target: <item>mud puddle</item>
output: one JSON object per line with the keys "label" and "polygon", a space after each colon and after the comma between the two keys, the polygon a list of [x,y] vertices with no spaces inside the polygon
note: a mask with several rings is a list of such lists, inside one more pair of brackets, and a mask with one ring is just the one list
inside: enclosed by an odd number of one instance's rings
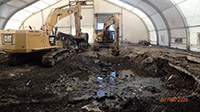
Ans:
{"label": "mud puddle", "polygon": [[128,69],[126,70],[120,70],[109,73],[107,76],[98,76],[97,79],[98,83],[98,87],[96,95],[99,97],[108,96],[115,94],[121,95],[123,91],[123,90],[128,89],[132,92],[132,95],[130,93],[129,96],[133,96],[149,97],[154,96],[157,94],[155,93],[160,93],[161,91],[165,91],[163,87],[161,86],[164,84],[161,80],[161,78],[151,78],[143,77],[139,75],[134,73],[133,70]]}

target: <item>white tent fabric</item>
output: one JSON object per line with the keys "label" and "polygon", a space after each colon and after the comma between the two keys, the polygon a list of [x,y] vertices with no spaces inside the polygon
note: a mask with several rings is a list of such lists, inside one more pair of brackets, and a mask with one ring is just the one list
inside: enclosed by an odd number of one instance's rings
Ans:
{"label": "white tent fabric", "polygon": [[[16,13],[22,9],[23,9],[28,6],[36,2],[38,0],[0,0],[0,29],[4,29],[6,24],[7,24],[7,23],[15,13]],[[21,22],[19,21],[17,21],[16,24],[21,24]],[[20,18],[24,16],[22,15],[21,15]],[[14,24],[11,26],[15,27]],[[13,19],[12,23],[14,21]]]}
{"label": "white tent fabric", "polygon": [[187,27],[189,30],[189,32],[190,50],[195,51],[200,51],[200,34],[199,36],[200,30],[200,9],[199,4],[200,6],[200,0],[183,0],[176,6],[179,7],[185,17],[187,23]]}
{"label": "white tent fabric", "polygon": [[[143,12],[144,13],[137,13],[138,11],[134,12],[132,12],[138,15],[144,20],[147,25],[149,29],[150,37],[151,42],[155,42],[156,41],[158,45],[165,46],[196,51],[200,51],[200,34],[198,33],[200,28],[200,9],[199,4],[200,6],[200,0],[106,0],[117,4],[119,4],[118,2],[122,2],[120,4],[119,6],[123,7],[128,10],[133,10],[129,7],[133,7]],[[154,28],[154,30],[150,29],[153,24]],[[145,18],[149,18],[146,22]],[[146,17],[143,15],[146,14]],[[148,24],[152,24],[152,25],[148,25]],[[124,5],[127,4],[129,5]],[[147,21],[150,20],[152,21]]]}
{"label": "white tent fabric", "polygon": [[[163,46],[176,47],[184,49],[188,48],[187,40],[188,36],[187,31],[186,24],[184,20],[185,17],[182,15],[176,6],[178,5],[180,1],[174,2],[169,1],[171,0],[120,0],[120,1],[128,4],[137,8],[147,15],[146,16],[151,20],[151,21],[154,26],[155,31],[157,35],[156,38],[157,44]],[[177,43],[174,41],[178,38],[179,39],[180,38],[182,39],[182,43]],[[181,34],[183,35],[177,35],[177,33]]]}
{"label": "white tent fabric", "polygon": [[[103,0],[112,3],[129,11],[136,14],[146,25],[148,29],[150,36],[151,43],[154,44],[176,48],[185,49],[196,51],[200,51],[200,9],[199,4],[200,6],[200,0]],[[25,19],[36,12],[41,10],[59,1],[60,0],[0,0],[0,28],[3,29],[18,29]]]}
{"label": "white tent fabric", "polygon": [[[12,16],[9,20],[5,26],[4,30],[5,29],[19,29],[24,20],[25,20],[30,16],[37,12],[50,6],[58,2],[58,0],[40,0],[36,2],[17,12],[13,15]],[[9,4],[11,2],[13,1],[11,1],[6,4]]]}
{"label": "white tent fabric", "polygon": [[146,25],[148,29],[149,33],[150,39],[149,39],[152,44],[157,44],[157,40],[156,35],[157,35],[155,31],[155,28],[152,22],[148,16],[146,15],[148,14],[146,14],[137,8],[133,6],[119,0],[104,0],[107,1],[116,5],[129,11],[137,15]]}

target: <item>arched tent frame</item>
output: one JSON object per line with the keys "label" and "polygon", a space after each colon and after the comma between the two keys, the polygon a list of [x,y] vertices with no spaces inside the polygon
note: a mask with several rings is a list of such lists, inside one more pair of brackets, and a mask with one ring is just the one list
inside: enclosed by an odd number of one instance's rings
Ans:
{"label": "arched tent frame", "polygon": [[36,0],[27,0],[29,1],[25,0],[2,0],[0,3],[0,22],[1,20],[0,25],[0,29],[4,29],[6,25],[13,15],[17,13],[19,11],[31,5],[36,2],[38,1]]}
{"label": "arched tent frame", "polygon": [[7,0],[7,2],[4,2],[0,8],[2,8],[6,7],[7,8],[1,11],[3,12],[0,12],[0,19],[5,15],[8,16],[3,18],[6,20],[1,23],[0,24],[1,28],[0,29],[19,29],[21,25],[24,21],[25,20],[36,13],[44,9],[53,5],[59,1],[61,0]]}
{"label": "arched tent frame", "polygon": [[[151,21],[155,28],[155,32],[157,33],[157,44],[162,46],[166,46],[170,47],[179,46],[179,48],[184,49],[189,49],[189,37],[188,32],[187,23],[184,16],[181,12],[177,7],[178,4],[184,2],[184,1],[175,4],[171,1],[167,0],[126,0],[119,0],[121,1],[137,8],[147,15],[147,16]],[[183,45],[178,45],[174,44],[175,38],[182,38],[184,42],[183,41]],[[177,32],[181,32],[182,36],[176,36]],[[163,37],[165,40],[163,41],[168,41],[163,43],[162,41]],[[176,14],[176,18],[172,17]],[[174,22],[178,22],[177,24]]]}
{"label": "arched tent frame", "polygon": [[[155,42],[151,42],[150,35],[151,37],[151,33],[149,32],[153,32],[154,35],[152,36],[157,37],[157,33],[156,32],[157,30],[154,23],[153,22],[143,10],[142,12],[142,9],[137,8],[128,4],[124,2],[122,2],[118,0],[103,0],[105,1],[113,4],[118,6],[119,7],[120,7],[130,12],[135,14],[144,24],[149,33],[148,36],[149,34],[149,39],[152,44],[157,44],[158,46],[157,39],[156,37],[156,42],[154,43]],[[143,19],[146,18],[146,21]],[[117,1],[119,2],[116,2]]]}

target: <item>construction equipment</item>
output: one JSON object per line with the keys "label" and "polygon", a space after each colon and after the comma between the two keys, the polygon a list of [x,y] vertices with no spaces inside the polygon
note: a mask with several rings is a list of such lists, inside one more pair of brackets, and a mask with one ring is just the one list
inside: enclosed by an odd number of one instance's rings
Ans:
{"label": "construction equipment", "polygon": [[[9,54],[8,59],[9,57],[9,64],[13,65],[17,64],[22,61],[24,55],[36,54],[37,55],[41,54],[42,62],[45,65],[49,66],[53,66],[58,62],[70,56],[75,53],[78,49],[83,49],[87,48],[88,44],[88,34],[86,33],[82,33],[81,30],[81,18],[82,20],[81,11],[81,7],[82,5],[86,5],[86,0],[81,0],[83,1],[78,1],[74,4],[70,4],[60,7],[57,8],[51,11],[47,18],[45,23],[42,27],[41,30],[32,30],[31,26],[29,30],[1,30],[0,33],[2,44],[0,47],[0,49],[4,51]],[[67,34],[66,34],[59,32],[57,27],[55,27],[58,21],[74,13],[75,21],[76,35],[74,36]]]}
{"label": "construction equipment", "polygon": [[[94,45],[95,49],[98,49],[103,46],[104,48],[104,46],[108,46],[110,49],[110,46],[113,50],[112,54],[116,56],[120,55],[119,54],[119,14],[117,13],[115,14],[113,15],[115,16],[111,16],[108,20],[105,21],[103,30],[99,31],[100,30],[95,30],[94,35],[95,44]],[[114,33],[114,39],[112,35],[110,35],[109,28],[112,25],[114,24],[115,27],[114,30],[115,28]]]}

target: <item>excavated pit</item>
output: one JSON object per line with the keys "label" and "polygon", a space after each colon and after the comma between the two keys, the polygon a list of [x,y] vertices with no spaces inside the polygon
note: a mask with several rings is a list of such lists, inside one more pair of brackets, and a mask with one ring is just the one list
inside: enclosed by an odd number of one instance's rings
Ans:
{"label": "excavated pit", "polygon": [[[173,58],[168,55],[172,52],[167,49],[165,54],[162,49],[160,54],[160,48],[152,48],[156,53],[150,51],[148,47],[129,46],[121,48],[121,55],[118,57],[111,56],[111,51],[107,49],[102,49],[98,52],[90,51],[90,50],[84,53],[77,54],[70,58],[63,61],[51,68],[44,68],[39,63],[33,64],[25,64],[22,66],[17,66],[9,67],[5,62],[4,55],[0,55],[0,61],[1,65],[0,72],[0,110],[3,112],[14,111],[18,112],[19,111],[29,112],[40,111],[61,112],[65,111],[70,112],[85,112],[89,111],[94,112],[98,112],[102,111],[109,112],[158,112],[162,111],[167,112],[182,111],[180,112],[189,111],[196,112],[200,110],[199,87],[198,78],[194,79],[199,75],[194,75],[188,74],[182,70],[179,70],[172,66],[171,63],[176,64],[177,67],[186,61],[179,57]],[[174,97],[188,98],[188,102],[162,102],[161,98],[172,98]],[[194,63],[197,70],[200,64],[196,61],[188,61],[187,66],[191,65],[194,69]]]}

